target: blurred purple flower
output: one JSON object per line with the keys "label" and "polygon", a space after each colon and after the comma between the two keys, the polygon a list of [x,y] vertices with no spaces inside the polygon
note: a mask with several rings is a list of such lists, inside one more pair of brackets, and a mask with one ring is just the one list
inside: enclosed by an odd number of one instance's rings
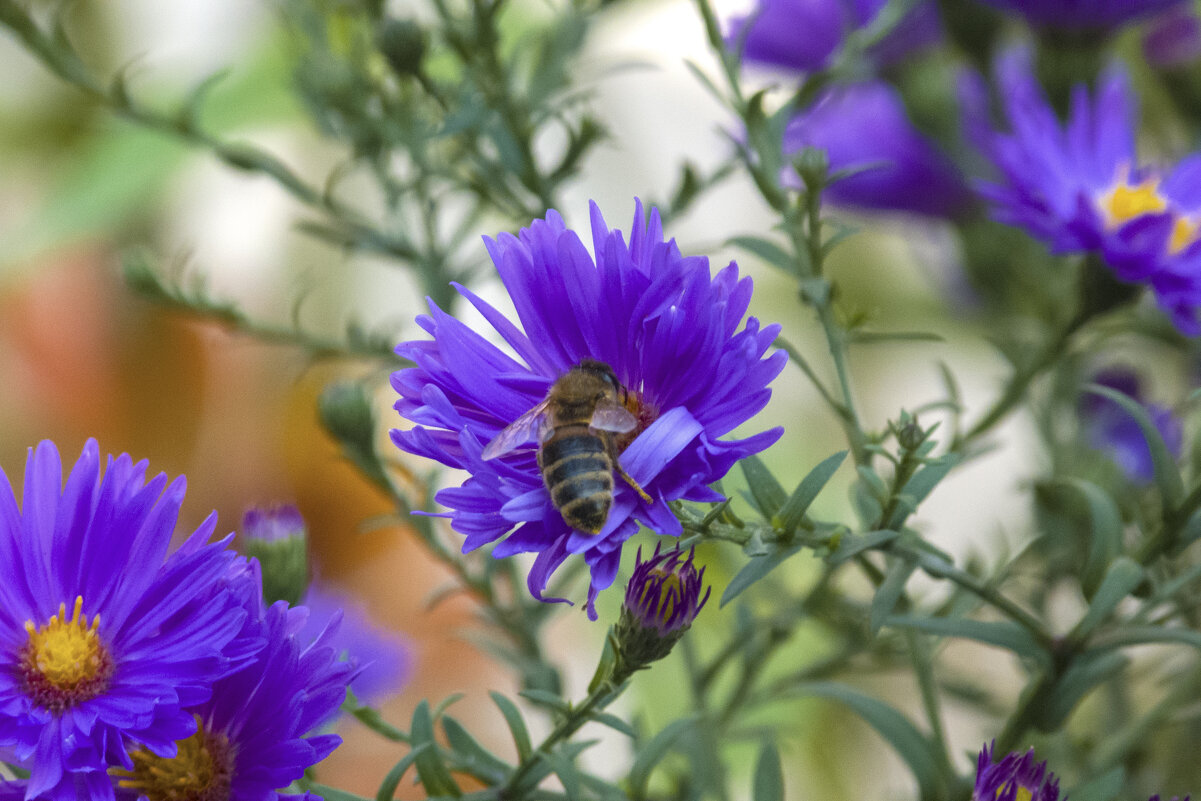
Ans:
{"label": "blurred purple flower", "polygon": [[[1112,400],[1092,393],[1084,393],[1079,402],[1079,415],[1082,423],[1084,436],[1090,446],[1109,455],[1122,471],[1131,481],[1142,484],[1149,483],[1154,475],[1150,450],[1139,426],[1133,417]],[[1142,404],[1171,452],[1178,458],[1182,450],[1183,434],[1181,422],[1166,407],[1144,402],[1140,379],[1133,370],[1114,368],[1102,372],[1093,377],[1093,383],[1116,390]]]}
{"label": "blurred purple flower", "polygon": [[1035,764],[1033,748],[1021,755],[1015,752],[1007,755],[999,762],[993,763],[993,749],[995,744],[984,745],[978,757],[976,780],[971,801],[1057,801],[1059,795],[1058,783],[1053,774],[1046,772],[1046,761]]}
{"label": "blurred purple flower", "polygon": [[[849,32],[867,27],[884,7],[888,0],[759,0],[756,9],[749,14],[731,19],[726,42],[731,49],[742,45],[745,60],[806,72],[818,71],[830,65]],[[869,56],[878,67],[894,63],[909,53],[939,42],[942,33],[936,4],[930,0],[922,0],[887,35],[868,50]]]}
{"label": "blurred purple flower", "polygon": [[957,168],[931,141],[912,126],[898,91],[884,82],[869,82],[832,88],[810,108],[790,120],[784,132],[783,147],[787,155],[809,146],[826,150],[831,171],[863,167],[863,171],[832,183],[823,195],[832,202],[865,210],[910,212],[935,217],[953,217],[971,206],[973,197]]}
{"label": "blurred purple flower", "polygon": [[1058,120],[1033,75],[1028,50],[1006,52],[997,65],[997,82],[1009,129],[996,131],[989,120],[986,90],[978,76],[971,76],[960,84],[970,135],[999,171],[999,179],[981,186],[981,194],[990,202],[994,219],[1023,229],[1049,246],[1053,253],[1099,253],[1120,281],[1148,285],[1178,328],[1187,335],[1201,333],[1195,314],[1201,302],[1201,154],[1192,154],[1168,172],[1137,166],[1135,159],[1136,100],[1124,71],[1116,67],[1105,71],[1093,98],[1083,86],[1075,88],[1066,126]]}
{"label": "blurred purple flower", "polygon": [[[610,231],[594,203],[591,210],[593,256],[554,210],[516,235],[484,240],[516,309],[523,330],[466,288],[455,285],[522,361],[515,359],[431,303],[431,315],[418,321],[434,340],[402,343],[396,351],[417,365],[392,375],[400,413],[418,425],[407,431],[392,431],[398,447],[472,474],[461,486],[437,494],[456,530],[466,535],[465,552],[506,537],[492,552],[497,558],[523,552],[539,553],[527,580],[530,592],[539,600],[562,601],[542,596],[550,575],[570,554],[581,554],[592,570],[586,610],[595,620],[594,597],[615,579],[623,543],[643,524],[659,534],[678,536],[683,528],[667,504],[673,500],[716,501],[722,497],[708,487],[742,458],[770,446],[782,433],[778,428],[740,440],[719,440],[760,411],[771,397],[767,385],[783,368],[787,356],[777,350],[767,357],[779,326],[763,327],[751,316],[740,331],[753,288],[733,263],[713,277],[705,257],[683,257],[674,241],[665,242],[656,210],[646,219],[638,202],[629,243],[619,231]],[[535,445],[487,461],[480,457],[485,446],[513,421],[543,401],[553,381],[585,359],[608,364],[628,394],[627,404],[639,425],[623,438],[620,465],[653,499],[648,504],[624,481],[615,481],[613,503],[602,531],[595,535],[570,529],[551,501],[537,464]]]}
{"label": "blurred purple flower", "polygon": [[1193,5],[1178,5],[1171,8],[1149,24],[1143,40],[1143,53],[1149,64],[1161,69],[1168,69],[1186,67],[1201,60],[1201,18]]}
{"label": "blurred purple flower", "polygon": [[1188,0],[979,0],[984,3],[1004,11],[1020,14],[1033,26],[1070,30],[1102,31],[1112,29],[1188,2]]}
{"label": "blurred purple flower", "polygon": [[347,593],[338,590],[316,579],[309,586],[301,604],[309,609],[309,616],[299,635],[304,643],[315,641],[333,619],[341,612],[341,625],[327,637],[327,643],[358,672],[350,685],[358,701],[368,705],[375,705],[401,690],[411,674],[411,655],[402,637],[373,623],[363,605]]}

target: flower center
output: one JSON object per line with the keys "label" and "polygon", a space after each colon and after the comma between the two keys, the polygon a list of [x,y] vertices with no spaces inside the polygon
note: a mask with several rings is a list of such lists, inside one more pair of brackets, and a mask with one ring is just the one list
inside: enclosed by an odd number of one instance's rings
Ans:
{"label": "flower center", "polygon": [[132,770],[114,768],[110,771],[120,788],[132,790],[152,801],[226,801],[230,798],[234,759],[234,751],[225,735],[206,731],[199,719],[197,732],[188,738],[177,742],[177,753],[175,757],[160,757],[145,749],[138,749],[131,754],[133,765]]}
{"label": "flower center", "polygon": [[619,435],[616,440],[617,450],[622,453],[630,444],[659,417],[658,408],[652,403],[644,399],[641,393],[633,390],[625,390],[622,402],[624,406],[637,420],[637,424],[634,429],[624,434]]}
{"label": "flower center", "polygon": [[[1015,801],[1031,801],[1033,794],[1029,788],[1019,784],[1016,792]],[[1009,784],[1008,782],[1001,785],[996,792],[996,798],[999,800],[1008,788]]]}
{"label": "flower center", "polygon": [[[1161,213],[1170,209],[1168,202],[1159,192],[1159,179],[1150,178],[1136,185],[1130,185],[1124,173],[1111,190],[1099,198],[1099,204],[1110,226],[1116,227],[1137,217],[1147,214]],[[1169,254],[1175,254],[1194,242],[1201,233],[1201,220],[1192,221],[1172,209],[1173,224],[1168,243]]]}
{"label": "flower center", "polygon": [[83,599],[79,596],[75,599],[73,617],[67,620],[65,603],[61,604],[58,613],[52,616],[46,625],[37,628],[31,620],[24,623],[29,638],[19,653],[19,668],[24,690],[36,704],[57,713],[102,694],[109,687],[114,670],[114,661],[98,632],[100,615],[94,616],[90,624],[82,613]]}

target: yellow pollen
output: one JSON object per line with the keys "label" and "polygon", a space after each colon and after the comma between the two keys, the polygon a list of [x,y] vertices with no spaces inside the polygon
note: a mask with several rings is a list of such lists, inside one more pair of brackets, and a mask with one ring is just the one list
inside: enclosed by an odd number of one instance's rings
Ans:
{"label": "yellow pollen", "polygon": [[668,622],[682,593],[682,583],[680,577],[675,573],[656,568],[650,572],[655,577],[662,580],[658,585],[658,594],[656,598],[648,598],[655,585],[648,581],[642,599],[644,609],[647,605],[647,601],[653,601],[658,607],[658,619],[664,623]]}
{"label": "yellow pollen", "polygon": [[45,626],[37,628],[31,620],[24,624],[29,638],[25,648],[25,666],[37,672],[42,680],[58,690],[69,692],[93,681],[105,671],[108,655],[98,633],[100,615],[95,615],[89,625],[86,616],[82,614],[83,598],[77,595],[72,618],[67,620],[65,603],[60,604],[58,613],[52,616]]}
{"label": "yellow pollen", "polygon": [[[1015,801],[1031,801],[1032,797],[1032,791],[1024,786],[1019,785],[1016,792]],[[1008,782],[1000,786],[996,792],[996,797],[1000,798],[1004,792],[1008,789]]]}
{"label": "yellow pollen", "polygon": [[1196,241],[1201,234],[1201,218],[1191,221],[1184,217],[1177,217],[1174,222],[1172,233],[1169,243],[1169,252],[1174,254],[1179,252]]}
{"label": "yellow pollen", "polygon": [[1102,201],[1102,206],[1111,224],[1120,224],[1144,214],[1162,212],[1168,207],[1165,199],[1158,194],[1158,179],[1149,179],[1135,186],[1126,185],[1123,178]]}
{"label": "yellow pollen", "polygon": [[152,801],[229,801],[231,785],[233,754],[227,739],[221,734],[207,732],[199,719],[197,732],[190,737],[177,742],[177,754],[173,757],[158,756],[145,749],[138,749],[131,754],[133,769],[112,768],[110,772],[120,788],[132,790]]}

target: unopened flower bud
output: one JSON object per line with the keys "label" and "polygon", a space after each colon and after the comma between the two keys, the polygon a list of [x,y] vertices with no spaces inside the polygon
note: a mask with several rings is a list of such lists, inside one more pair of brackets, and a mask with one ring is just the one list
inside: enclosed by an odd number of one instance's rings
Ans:
{"label": "unopened flower bud", "polygon": [[615,640],[619,662],[630,670],[637,670],[665,657],[688,629],[709,597],[710,589],[704,587],[703,578],[704,569],[697,570],[693,564],[693,551],[689,551],[685,559],[679,549],[661,553],[659,545],[650,559],[643,562],[639,548],[636,565],[628,584],[620,618],[615,631]]}
{"label": "unopened flower bud", "polygon": [[1057,801],[1059,795],[1058,782],[1054,775],[1046,770],[1047,762],[1035,763],[1033,748],[1024,753],[1010,753],[998,762],[993,763],[993,745],[985,745],[978,756],[977,775],[971,801],[995,801],[999,799],[1027,801]]}
{"label": "unopened flower bud", "polygon": [[427,47],[427,37],[423,27],[411,20],[388,19],[380,28],[377,34],[377,46],[397,75],[406,76],[419,74]]}
{"label": "unopened flower bud", "polygon": [[243,516],[241,547],[244,553],[258,560],[261,566],[264,600],[269,604],[282,599],[292,605],[298,604],[309,584],[307,553],[307,532],[304,520],[295,506],[289,504],[263,508],[251,508]]}
{"label": "unopened flower bud", "polygon": [[826,187],[830,166],[830,160],[826,150],[818,147],[805,146],[793,159],[793,164],[805,185],[810,191]]}
{"label": "unopened flower bud", "polygon": [[321,394],[318,404],[318,411],[322,424],[342,444],[356,451],[371,452],[374,440],[375,432],[374,413],[367,392],[360,383],[352,381],[341,381],[329,385]]}

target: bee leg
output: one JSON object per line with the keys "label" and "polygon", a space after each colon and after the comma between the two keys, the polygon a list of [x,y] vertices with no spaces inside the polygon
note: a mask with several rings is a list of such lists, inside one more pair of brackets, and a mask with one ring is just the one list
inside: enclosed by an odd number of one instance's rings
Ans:
{"label": "bee leg", "polygon": [[613,459],[614,468],[620,477],[640,495],[643,500],[649,504],[653,504],[655,502],[632,477],[628,475],[622,467],[617,459]]}

